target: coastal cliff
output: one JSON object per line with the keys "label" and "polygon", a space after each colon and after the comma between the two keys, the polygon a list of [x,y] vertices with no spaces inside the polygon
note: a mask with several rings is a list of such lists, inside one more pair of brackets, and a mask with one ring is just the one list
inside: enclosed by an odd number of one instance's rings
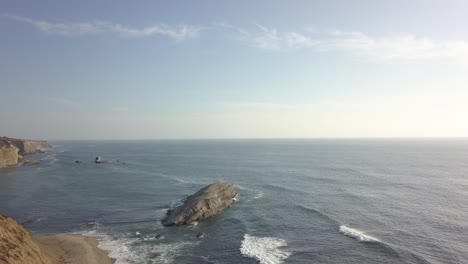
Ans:
{"label": "coastal cliff", "polygon": [[98,248],[98,242],[93,238],[75,234],[68,234],[44,236],[33,237],[25,228],[9,217],[0,214],[0,264],[66,264],[70,263],[77,264],[112,264],[116,260],[109,257],[107,252]]}
{"label": "coastal cliff", "polygon": [[22,155],[34,154],[41,152],[41,148],[48,147],[49,145],[47,141],[37,140],[27,140],[19,139],[4,137],[0,137],[0,167],[7,166],[12,166],[17,165],[20,160],[22,159]]}
{"label": "coastal cliff", "polygon": [[50,260],[46,255],[42,253],[40,249],[32,240],[31,236],[28,231],[18,224],[12,219],[6,216],[0,215],[0,264],[19,264],[23,263],[38,264],[51,264]]}
{"label": "coastal cliff", "polygon": [[5,140],[0,140],[0,167],[5,166],[9,166],[16,165],[21,157],[18,152],[19,152],[19,150],[16,146],[9,142]]}
{"label": "coastal cliff", "polygon": [[9,142],[14,145],[19,149],[19,153],[20,155],[24,155],[33,154],[41,152],[41,148],[49,147],[50,146],[47,141],[41,140],[32,140],[18,139],[5,137],[1,137],[0,140],[8,141]]}

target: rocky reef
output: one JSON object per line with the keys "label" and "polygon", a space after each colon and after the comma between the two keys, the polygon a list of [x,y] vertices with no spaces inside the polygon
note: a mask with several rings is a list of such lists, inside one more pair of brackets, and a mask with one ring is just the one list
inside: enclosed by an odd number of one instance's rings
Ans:
{"label": "rocky reef", "polygon": [[18,224],[12,219],[6,216],[0,215],[0,264],[20,264],[24,263],[37,264],[50,264],[51,262],[47,255],[41,252],[40,248],[34,243],[29,232],[20,225]]}
{"label": "rocky reef", "polygon": [[168,226],[190,224],[194,222],[202,220],[219,213],[232,204],[235,200],[237,192],[233,184],[225,182],[219,182],[208,185],[194,194],[186,198],[184,204],[180,206],[168,211],[166,216],[162,223],[163,225]]}
{"label": "rocky reef", "polygon": [[34,140],[29,140],[19,139],[4,137],[0,137],[0,167],[9,166],[13,166],[18,164],[18,162],[22,160],[22,155],[34,154],[41,152],[41,149],[49,146],[48,141]]}

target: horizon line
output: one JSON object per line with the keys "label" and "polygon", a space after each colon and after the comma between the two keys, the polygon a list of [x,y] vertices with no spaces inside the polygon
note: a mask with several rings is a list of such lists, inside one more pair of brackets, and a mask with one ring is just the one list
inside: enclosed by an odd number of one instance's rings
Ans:
{"label": "horizon line", "polygon": [[216,138],[131,138],[109,139],[87,139],[83,138],[77,139],[29,139],[32,140],[61,141],[219,141],[242,140],[393,140],[397,139],[404,140],[413,140],[436,139],[468,139],[468,136],[430,136],[424,137],[425,136],[421,137],[251,137]]}

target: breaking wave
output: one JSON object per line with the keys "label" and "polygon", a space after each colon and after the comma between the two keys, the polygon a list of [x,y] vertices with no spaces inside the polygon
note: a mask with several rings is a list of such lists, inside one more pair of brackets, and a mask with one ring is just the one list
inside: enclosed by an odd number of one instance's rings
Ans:
{"label": "breaking wave", "polygon": [[98,242],[98,247],[105,250],[109,253],[109,257],[113,258],[116,260],[113,264],[125,264],[129,263],[129,260],[133,259],[134,255],[128,246],[137,240],[136,239],[111,237],[110,235],[103,233],[99,233],[93,230],[94,231],[85,232],[81,235],[89,236],[95,238]]}
{"label": "breaking wave", "polygon": [[[138,232],[133,236],[113,235],[93,230],[80,234],[95,238],[98,242],[98,247],[108,252],[110,257],[116,259],[115,264],[130,264],[137,263],[160,264],[165,264],[174,263],[175,258],[181,250],[195,246],[198,242],[188,241],[165,243],[161,243],[155,244],[150,242],[158,240],[154,236],[137,234]],[[156,254],[155,259],[150,259],[151,254]]]}
{"label": "breaking wave", "polygon": [[278,238],[272,237],[257,237],[246,234],[245,235],[241,245],[240,250],[243,255],[257,260],[262,264],[277,264],[281,263],[291,255],[291,253],[281,248],[287,246],[286,240]]}
{"label": "breaking wave", "polygon": [[362,231],[352,228],[348,227],[344,225],[341,225],[339,228],[339,232],[345,235],[346,236],[356,239],[359,241],[364,242],[381,242],[378,239],[371,236],[367,235]]}

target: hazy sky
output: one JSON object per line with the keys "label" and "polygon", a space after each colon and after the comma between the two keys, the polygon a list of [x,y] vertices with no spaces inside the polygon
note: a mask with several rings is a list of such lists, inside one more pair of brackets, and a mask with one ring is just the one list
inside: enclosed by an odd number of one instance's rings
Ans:
{"label": "hazy sky", "polygon": [[33,138],[60,139],[235,138],[334,137],[431,137],[468,136],[468,1],[429,0],[359,1],[216,1],[16,1],[0,1],[0,135]]}

